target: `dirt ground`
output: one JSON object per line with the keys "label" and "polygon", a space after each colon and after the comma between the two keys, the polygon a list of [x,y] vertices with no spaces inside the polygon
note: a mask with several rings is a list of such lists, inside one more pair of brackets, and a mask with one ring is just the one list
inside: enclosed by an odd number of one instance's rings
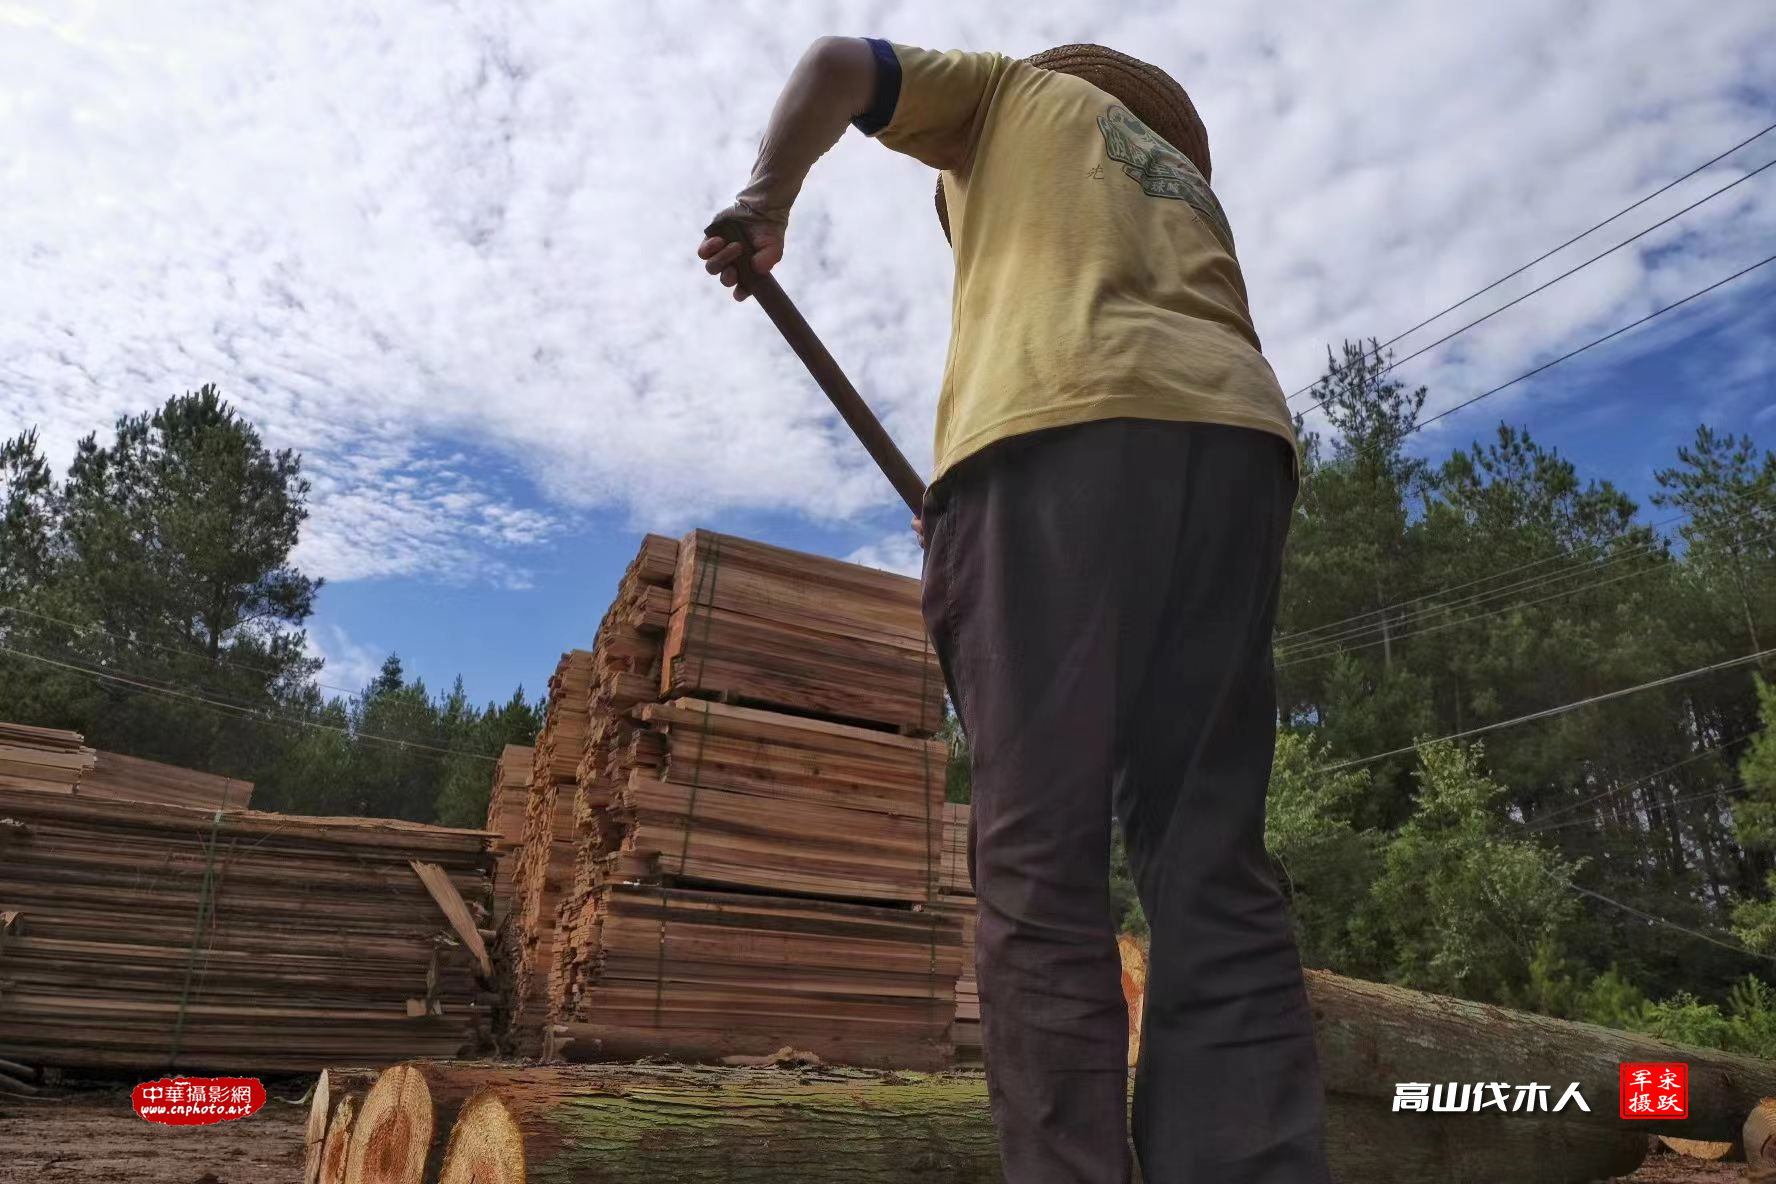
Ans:
{"label": "dirt ground", "polygon": [[277,1099],[300,1096],[306,1082],[267,1085],[271,1097],[257,1114],[209,1126],[175,1127],[145,1121],[132,1112],[129,1091],[81,1092],[26,1102],[0,1098],[0,1183],[14,1184],[301,1184],[307,1105],[291,1105]]}
{"label": "dirt ground", "polygon": [[[270,1086],[271,1098],[260,1112],[247,1118],[204,1127],[170,1127],[144,1121],[131,1110],[128,1091],[71,1093],[54,1099],[23,1102],[0,1100],[0,1184],[300,1184],[307,1107],[278,1100],[300,1096],[305,1082]],[[1618,1184],[1728,1184],[1745,1179],[1744,1165],[1705,1163],[1668,1154],[1651,1155],[1641,1170]]]}

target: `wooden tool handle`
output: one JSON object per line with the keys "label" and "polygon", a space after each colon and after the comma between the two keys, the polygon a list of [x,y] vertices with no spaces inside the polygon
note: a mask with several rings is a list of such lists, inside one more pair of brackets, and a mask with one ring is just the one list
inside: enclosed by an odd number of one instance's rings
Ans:
{"label": "wooden tool handle", "polygon": [[752,245],[741,222],[730,218],[717,220],[705,232],[744,246],[737,268],[740,286],[759,303],[915,516],[921,515],[926,486],[776,280],[768,274],[756,272],[751,265]]}

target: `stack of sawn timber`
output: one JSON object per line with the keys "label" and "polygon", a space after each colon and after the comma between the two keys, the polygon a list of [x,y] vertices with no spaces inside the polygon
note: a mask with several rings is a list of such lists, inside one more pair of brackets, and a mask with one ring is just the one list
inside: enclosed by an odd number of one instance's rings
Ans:
{"label": "stack of sawn timber", "polygon": [[482,1047],[487,1003],[477,980],[488,968],[468,902],[484,899],[489,835],[387,820],[302,817],[103,800],[31,790],[0,789],[0,913],[11,920],[0,940],[0,1057],[64,1067],[300,1071],[348,1058],[389,1063],[410,1057],[459,1055]]}
{"label": "stack of sawn timber", "polygon": [[194,770],[175,765],[103,751],[98,751],[93,768],[82,776],[76,792],[84,796],[213,809],[246,810],[254,787],[252,782]]}
{"label": "stack of sawn timber", "polygon": [[74,793],[83,775],[92,768],[97,756],[94,750],[84,746],[83,736],[76,732],[0,722],[0,788],[20,788],[69,793]]}
{"label": "stack of sawn timber", "polygon": [[929,737],[941,717],[942,677],[923,635],[917,581],[699,530],[677,544],[651,536],[626,574],[591,652],[595,676],[576,787],[576,865],[558,923],[550,995],[556,1051],[576,1060],[665,1053],[690,1057],[767,1054],[790,1044],[833,1060],[909,1067],[946,1063],[962,930],[954,916],[938,909],[945,747]]}
{"label": "stack of sawn timber", "polygon": [[534,749],[528,746],[506,745],[497,764],[490,793],[485,829],[494,835],[493,850],[496,860],[493,878],[493,920],[496,927],[503,923],[510,910],[515,893],[516,866],[523,843],[527,809],[533,777]]}
{"label": "stack of sawn timber", "polygon": [[971,808],[968,804],[946,803],[943,808],[943,845],[939,882],[940,891],[939,906],[958,919],[962,934],[961,972],[955,986],[956,1002],[951,1038],[959,1063],[978,1063],[981,1059],[980,1004],[975,969],[975,941],[977,905],[967,864],[968,832]]}
{"label": "stack of sawn timber", "polygon": [[87,797],[226,809],[246,809],[254,784],[166,763],[87,748],[80,732],[0,722],[0,787],[32,789],[77,794]]}
{"label": "stack of sawn timber", "polygon": [[541,1049],[549,1008],[548,973],[560,900],[573,875],[574,782],[588,721],[593,654],[577,650],[564,654],[550,681],[544,722],[535,747],[522,841],[514,867],[515,895],[501,938],[511,991],[506,1004],[506,1036],[515,1052],[533,1056]]}

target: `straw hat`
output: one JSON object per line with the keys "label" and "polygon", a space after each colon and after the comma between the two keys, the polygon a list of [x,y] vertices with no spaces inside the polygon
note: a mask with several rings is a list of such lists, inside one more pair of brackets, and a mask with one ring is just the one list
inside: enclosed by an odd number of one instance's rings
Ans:
{"label": "straw hat", "polygon": [[[1206,181],[1210,180],[1210,155],[1206,130],[1184,88],[1161,69],[1106,47],[1089,44],[1070,44],[1046,50],[1027,59],[1029,65],[1085,79],[1119,100],[1149,128],[1189,158]],[[947,239],[950,235],[943,186],[940,176],[935,198],[938,217]]]}

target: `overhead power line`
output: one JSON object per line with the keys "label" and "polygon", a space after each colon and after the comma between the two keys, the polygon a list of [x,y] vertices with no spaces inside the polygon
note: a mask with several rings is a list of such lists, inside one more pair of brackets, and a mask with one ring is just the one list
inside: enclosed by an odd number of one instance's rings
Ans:
{"label": "overhead power line", "polygon": [[[1660,565],[1652,563],[1599,580],[1596,573],[1607,567],[1637,557],[1632,550],[1575,570],[1565,571],[1520,584],[1446,604],[1433,604],[1397,620],[1386,620],[1332,637],[1308,640],[1296,646],[1284,646],[1279,650],[1280,668],[1380,645],[1390,645],[1410,638],[1474,623],[1520,609],[1544,604],[1664,570]],[[1569,587],[1532,599],[1509,599],[1497,608],[1484,608],[1513,590],[1532,590],[1567,580],[1579,581]],[[1433,620],[1438,614],[1461,608],[1485,609],[1452,619]],[[1776,530],[1743,541],[1756,544],[1776,537]]]}
{"label": "overhead power line", "polygon": [[[1391,361],[1377,372],[1377,377],[1386,374],[1459,336],[1637,241],[1641,238],[1776,165],[1776,159],[1772,159],[1643,230],[1561,273],[1407,355]],[[1304,411],[1304,415],[1324,405],[1323,400]]]}
{"label": "overhead power line", "polygon": [[[63,626],[83,634],[104,636],[131,646],[145,647],[163,652],[184,656],[192,656],[189,651],[116,632],[94,624],[84,624],[14,605],[0,604],[0,610]],[[223,658],[224,665],[280,677],[284,672],[266,665],[244,661],[230,655]],[[322,689],[335,691],[347,698],[354,700],[363,698],[361,691],[351,691],[335,685],[316,681],[310,684]]]}
{"label": "overhead power line", "polygon": [[[1405,337],[1453,312],[1615,221],[1728,157],[1776,129],[1776,122],[1755,133],[1646,195],[1472,293],[1391,337],[1364,354],[1365,358],[1378,357],[1382,351]],[[1317,380],[1288,395],[1289,402],[1312,390]]]}
{"label": "overhead power line", "polygon": [[1432,740],[1417,741],[1399,748],[1325,765],[1312,772],[1322,775],[1371,764],[1393,757],[1415,752],[1436,744],[1462,740],[1565,714],[1578,709],[1626,697],[1649,690],[1679,683],[1720,671],[1754,663],[1776,654],[1775,647],[1718,663],[1519,716],[1460,731]]}
{"label": "overhead power line", "polygon": [[[1560,829],[1573,823],[1565,819],[1568,815],[1606,798],[1612,797],[1699,761],[1724,754],[1727,750],[1760,734],[1764,729],[1760,726],[1710,747],[1702,749],[1680,760],[1626,782],[1620,783],[1572,803],[1557,807],[1531,821],[1523,823],[1529,830],[1539,833],[1544,830]],[[1579,819],[1579,823],[1590,823],[1593,819]]]}
{"label": "overhead power line", "polygon": [[496,763],[498,758],[466,751],[448,749],[415,741],[369,733],[310,719],[305,719],[264,708],[253,707],[157,685],[117,671],[83,666],[0,644],[0,652],[81,675],[97,681],[115,683],[137,694],[153,694],[199,704],[244,717],[260,718],[268,721],[334,733],[356,741],[382,744],[395,748]]}
{"label": "overhead power line", "polygon": [[[1416,423],[1403,434],[1411,435],[1453,413],[1526,380],[1635,328],[1737,280],[1776,260],[1776,255],[1772,255],[1617,329],[1553,359],[1517,377],[1483,392]],[[1305,414],[1324,406],[1323,400],[1306,409]]]}
{"label": "overhead power line", "polygon": [[1761,954],[1742,945],[1647,912],[1562,878],[1543,869],[1550,879],[1581,895],[1636,917],[1643,921],[1681,933],[1715,946],[1755,959],[1767,961],[1775,960],[1769,955]]}

